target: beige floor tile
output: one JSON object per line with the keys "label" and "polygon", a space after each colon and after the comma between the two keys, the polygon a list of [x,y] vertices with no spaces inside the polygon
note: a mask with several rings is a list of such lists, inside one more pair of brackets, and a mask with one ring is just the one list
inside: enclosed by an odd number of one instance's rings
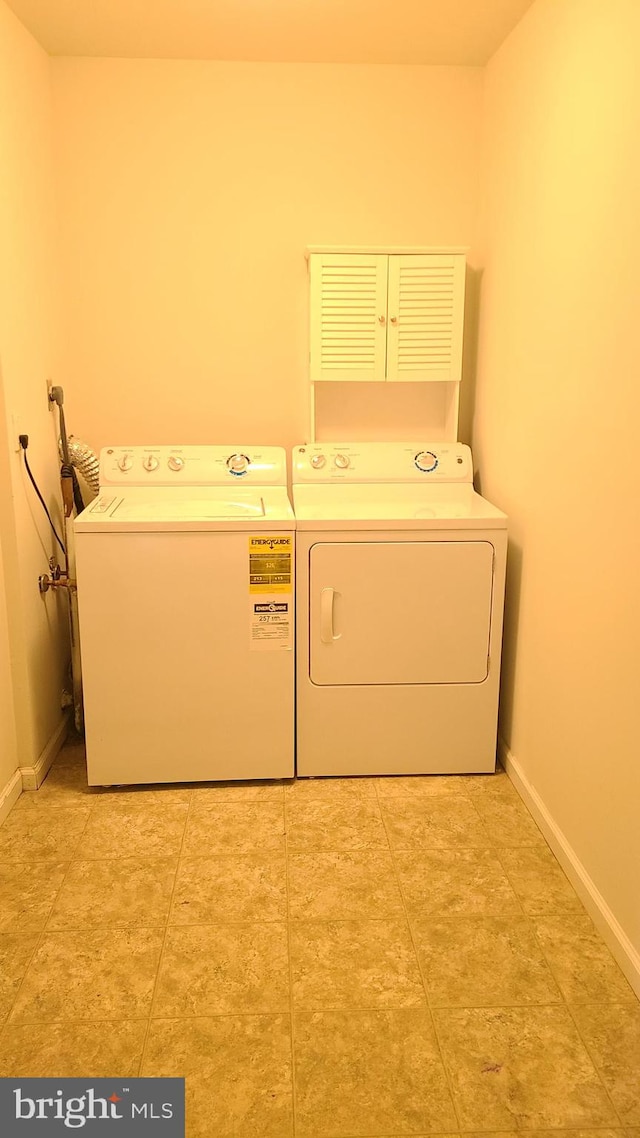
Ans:
{"label": "beige floor tile", "polygon": [[391,776],[381,777],[376,780],[379,797],[383,799],[398,797],[427,797],[443,795],[466,795],[466,789],[464,777],[453,775],[412,775],[410,776]]}
{"label": "beige floor tile", "polygon": [[376,799],[376,780],[372,778],[355,777],[347,778],[297,778],[288,783],[285,787],[285,797],[288,802],[309,801],[315,800],[335,803],[346,801]]}
{"label": "beige floor tile", "polygon": [[23,1025],[8,1025],[0,1038],[0,1077],[55,1077],[66,1078],[137,1077],[148,1020],[133,1021]]}
{"label": "beige floor tile", "polygon": [[254,849],[273,850],[284,853],[284,813],[282,805],[276,802],[266,802],[256,805],[237,802],[224,806],[194,799],[186,831],[183,852],[183,856],[208,856],[219,853],[224,854],[234,851],[240,852]]}
{"label": "beige floor tile", "polygon": [[608,1097],[567,1010],[563,1007],[532,1007],[491,1009],[435,1010],[433,1014],[445,1062],[449,1071],[462,1130],[492,1130],[595,1127],[616,1125],[617,1120]]}
{"label": "beige floor tile", "polygon": [[541,946],[565,998],[570,1003],[600,1003],[635,1002],[636,997],[600,935],[587,914],[574,913],[570,914],[555,914],[535,919],[535,929]]}
{"label": "beige floor tile", "polygon": [[282,781],[255,781],[253,782],[223,782],[200,784],[194,784],[193,792],[196,804],[207,804],[223,805],[229,802],[260,802],[265,801],[278,802],[282,801],[284,790]]}
{"label": "beige floor tile", "polygon": [[319,851],[302,852],[291,851],[288,856],[289,894],[289,916],[294,919],[345,919],[362,917],[377,918],[398,916],[404,912],[402,899],[395,876],[392,858],[387,850],[345,852]]}
{"label": "beige floor tile", "polygon": [[377,802],[354,799],[348,802],[342,801],[337,803],[314,800],[287,802],[286,811],[287,842],[290,849],[324,849],[328,850],[389,849],[388,841]]}
{"label": "beige floor tile", "polygon": [[[144,1074],[188,1074],[189,1138],[292,1138],[288,945],[285,921],[288,880],[292,977],[297,1026],[298,1138],[390,1138],[444,1135],[460,1127],[488,1138],[491,1128],[511,1138],[525,1130],[533,1138],[640,1138],[640,1008],[506,775],[301,780],[292,782],[87,790],[83,746],[76,741],[61,754],[40,791],[22,797],[0,831],[0,1023],[0,1075],[135,1076],[158,978]],[[399,877],[461,1117],[456,1121],[394,870]],[[285,875],[284,815],[290,851]],[[572,1009],[562,1007],[556,981]]]}
{"label": "beige floor tile", "polygon": [[182,858],[179,865],[169,923],[183,925],[221,923],[237,921],[276,921],[286,919],[286,879],[284,854],[266,851],[250,851],[229,855],[219,855],[214,857]]}
{"label": "beige floor tile", "polygon": [[54,810],[44,806],[27,810],[12,810],[0,828],[0,863],[11,861],[63,861],[71,857],[79,842],[90,815],[90,807],[67,807]]}
{"label": "beige floor tile", "polygon": [[291,976],[294,1007],[310,1009],[376,1008],[400,1008],[426,1005],[426,1000],[407,921],[361,921],[293,922],[290,927]]}
{"label": "beige floor tile", "polygon": [[74,732],[67,739],[55,758],[54,765],[56,767],[79,765],[84,765],[86,770],[86,750],[84,739],[79,738]]}
{"label": "beige floor tile", "polygon": [[119,807],[130,807],[141,808],[145,807],[160,808],[165,806],[179,803],[186,804],[190,802],[193,793],[191,784],[144,784],[140,785],[128,785],[93,788],[94,792],[93,804],[96,809],[115,809]]}
{"label": "beige floor tile", "polygon": [[67,863],[19,862],[8,862],[0,865],[0,935],[5,935],[11,932],[25,932],[41,930],[45,924],[67,868]]}
{"label": "beige floor tile", "polygon": [[472,793],[471,798],[491,838],[491,845],[498,847],[513,847],[546,846],[544,837],[523,803],[518,798],[514,799],[502,793]]}
{"label": "beige floor tile", "polygon": [[297,1135],[301,1138],[343,1138],[354,1135],[419,1135],[456,1129],[456,1119],[430,1016],[426,1009],[405,1009],[389,1011],[343,1011],[321,1012],[299,1011],[294,1018]]}
{"label": "beige floor tile", "polygon": [[143,858],[174,857],[179,854],[183,838],[189,805],[181,803],[172,803],[166,806],[154,807],[150,806],[137,808],[126,806],[96,810],[92,812],[81,840],[76,850],[75,859],[83,861],[138,857]]}
{"label": "beige floor tile", "polygon": [[141,1075],[152,1077],[186,1077],[186,1103],[189,1138],[289,1138],[293,1135],[290,1028],[288,1015],[244,1015],[182,1020],[152,1020]]}
{"label": "beige floor tile", "polygon": [[0,1024],[9,1013],[18,994],[19,988],[39,939],[39,933],[4,933],[0,942]]}
{"label": "beige floor tile", "polygon": [[491,850],[447,850],[443,849],[396,853],[395,860],[401,887],[408,910],[412,913],[439,914],[463,913],[492,915],[520,914],[523,910],[495,852]]}
{"label": "beige floor tile", "polygon": [[586,1005],[573,1007],[572,1011],[583,1039],[610,1095],[622,1123],[627,1126],[640,1125],[640,1004],[636,1001],[630,1005]]}
{"label": "beige floor tile", "polygon": [[489,1007],[494,1006],[561,1003],[561,995],[539,946],[528,918],[516,916],[471,916],[439,918],[421,916],[412,919],[411,926],[430,1001],[431,1007]]}
{"label": "beige floor tile", "polygon": [[521,801],[520,797],[509,777],[503,769],[498,767],[495,772],[491,773],[461,776],[466,792],[470,795],[484,795],[488,797],[502,798],[511,801]]}
{"label": "beige floor tile", "polygon": [[96,792],[87,785],[86,767],[79,762],[71,766],[52,766],[41,786],[36,791],[25,791],[16,804],[16,808],[28,808],[34,805],[40,806],[46,803],[50,808],[92,805]]}
{"label": "beige floor tile", "polygon": [[499,854],[500,860],[525,912],[530,915],[567,912],[584,913],[583,906],[551,851],[546,846],[515,849],[500,849]]}
{"label": "beige floor tile", "polygon": [[166,923],[177,866],[177,858],[146,859],[140,858],[124,858],[112,860],[76,862],[72,864],[56,900],[47,925],[47,929],[86,929],[104,927],[149,927]]}
{"label": "beige floor tile", "polygon": [[[611,1128],[580,1129],[568,1130],[559,1129],[549,1130],[526,1130],[526,1138],[623,1138],[624,1130]],[[514,1131],[489,1132],[481,1131],[465,1133],[465,1138],[522,1138],[522,1132]]]}
{"label": "beige floor tile", "polygon": [[486,848],[493,844],[472,802],[467,797],[454,795],[416,798],[388,798],[383,805],[384,820],[388,830],[392,850],[436,848]]}
{"label": "beige floor tile", "polygon": [[179,927],[169,927],[159,972],[153,1008],[153,1017],[179,1017],[256,1012],[275,1013],[289,1010],[289,980],[286,924],[274,923],[237,924]]}
{"label": "beige floor tile", "polygon": [[125,930],[118,929],[87,932],[46,932],[28,970],[10,1018],[11,1023],[35,1023],[133,1018],[148,1015],[161,950],[164,931],[147,929]]}

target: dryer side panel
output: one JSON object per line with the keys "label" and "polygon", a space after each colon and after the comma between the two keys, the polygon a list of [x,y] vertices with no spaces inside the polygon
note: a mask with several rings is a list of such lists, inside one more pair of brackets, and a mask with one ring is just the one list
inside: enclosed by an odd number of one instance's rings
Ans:
{"label": "dryer side panel", "polygon": [[466,684],[483,682],[487,678],[491,619],[494,548],[488,541],[387,542],[317,543],[310,550],[310,620],[309,676],[314,685]]}

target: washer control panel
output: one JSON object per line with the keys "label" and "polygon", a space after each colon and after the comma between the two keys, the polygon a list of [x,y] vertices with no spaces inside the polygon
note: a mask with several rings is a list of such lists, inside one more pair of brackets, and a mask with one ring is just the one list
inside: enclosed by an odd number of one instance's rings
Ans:
{"label": "washer control panel", "polygon": [[286,485],[286,453],[281,447],[220,446],[120,446],[103,448],[100,453],[100,485],[206,485],[230,483],[242,480],[262,485]]}
{"label": "washer control panel", "polygon": [[356,483],[373,482],[473,482],[472,456],[469,446],[456,442],[418,443],[366,443],[354,444],[312,443],[295,447],[293,453],[293,484],[344,481]]}

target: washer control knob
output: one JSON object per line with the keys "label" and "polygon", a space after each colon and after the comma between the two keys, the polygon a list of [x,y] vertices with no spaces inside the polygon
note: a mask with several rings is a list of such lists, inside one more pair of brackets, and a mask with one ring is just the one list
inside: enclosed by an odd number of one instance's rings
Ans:
{"label": "washer control knob", "polygon": [[143,459],[142,466],[148,473],[158,468],[159,464],[159,461],[156,455],[150,454]]}
{"label": "washer control knob", "polygon": [[246,473],[250,460],[246,455],[240,454],[232,454],[227,460],[226,465],[232,474],[239,475]]}
{"label": "washer control knob", "polygon": [[176,472],[181,470],[184,466],[185,462],[184,458],[178,455],[171,455],[168,460],[168,465],[169,469]]}
{"label": "washer control knob", "polygon": [[341,454],[337,454],[334,459],[335,466],[339,469],[347,469],[350,465],[350,459],[348,455]]}
{"label": "washer control knob", "polygon": [[438,459],[437,455],[430,451],[424,451],[417,453],[414,460],[417,468],[423,472],[431,472],[435,470],[438,465]]}
{"label": "washer control knob", "polygon": [[118,468],[123,472],[127,472],[132,468],[133,464],[133,457],[129,454],[124,454],[118,461]]}
{"label": "washer control knob", "polygon": [[325,466],[326,462],[326,458],[324,454],[319,453],[313,455],[310,460],[311,464],[314,469],[321,469]]}

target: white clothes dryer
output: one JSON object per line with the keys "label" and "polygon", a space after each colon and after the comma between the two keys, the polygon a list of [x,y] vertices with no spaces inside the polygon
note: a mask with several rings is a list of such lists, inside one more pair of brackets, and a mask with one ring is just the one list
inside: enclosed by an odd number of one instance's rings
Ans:
{"label": "white clothes dryer", "polygon": [[88,773],[90,785],[288,778],[294,773],[294,517],[286,490],[286,456],[282,448],[241,446],[105,447],[100,455],[100,494],[74,521]]}
{"label": "white clothes dryer", "polygon": [[297,774],[302,775],[363,775],[488,772],[495,769],[497,723],[507,536],[507,516],[474,491],[471,451],[463,444],[347,444],[313,443],[293,449],[293,499],[297,530]]}

